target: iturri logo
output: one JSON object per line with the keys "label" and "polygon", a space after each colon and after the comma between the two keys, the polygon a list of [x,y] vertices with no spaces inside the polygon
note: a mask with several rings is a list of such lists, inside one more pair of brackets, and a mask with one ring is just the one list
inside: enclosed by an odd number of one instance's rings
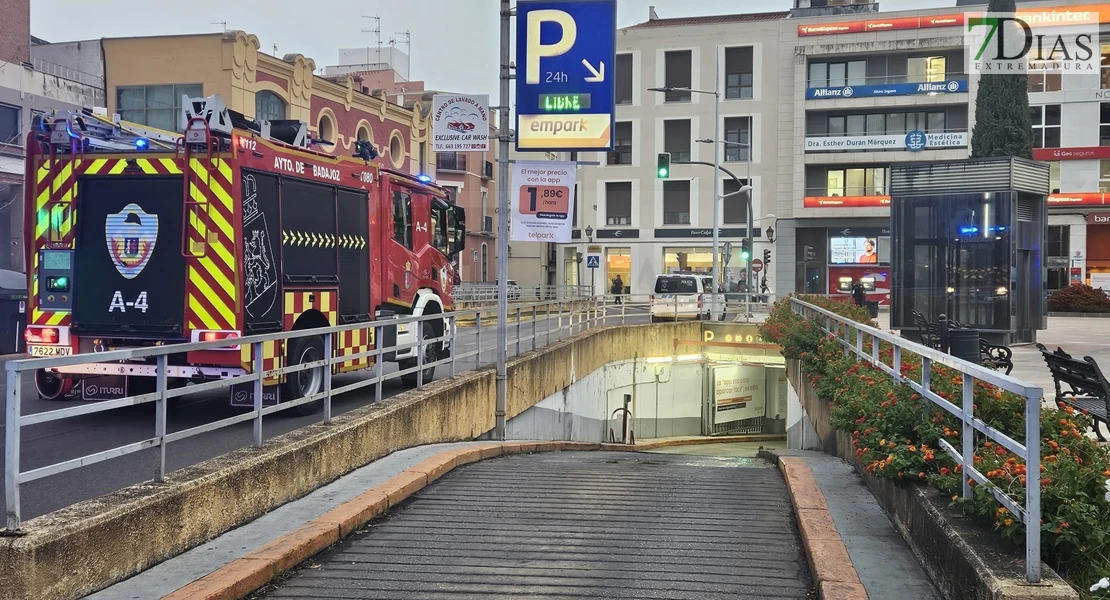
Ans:
{"label": "iturri logo", "polygon": [[984,74],[1022,74],[1034,72],[1069,74],[1098,74],[1100,66],[1099,41],[1099,14],[1083,11],[1036,9],[1032,12],[967,14],[964,37],[969,71]]}
{"label": "iturri logo", "polygon": [[133,279],[141,273],[152,255],[158,237],[158,215],[146,213],[138,204],[129,203],[119,213],[107,215],[105,223],[105,233],[108,250],[111,258],[119,273],[126,279]]}

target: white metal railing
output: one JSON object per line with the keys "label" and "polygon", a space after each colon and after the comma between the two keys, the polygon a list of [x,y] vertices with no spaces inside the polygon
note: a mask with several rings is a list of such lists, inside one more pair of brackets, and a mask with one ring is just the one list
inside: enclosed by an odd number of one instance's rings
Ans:
{"label": "white metal railing", "polygon": [[[447,367],[450,377],[466,370],[483,368],[496,361],[496,308],[489,307],[416,317],[409,317],[315,329],[248,336],[230,340],[146,347],[60,357],[13,360],[6,362],[5,439],[5,489],[7,528],[13,532],[21,527],[20,485],[151,448],[160,450],[156,481],[165,479],[167,444],[249,421],[253,423],[253,446],[260,447],[263,440],[263,417],[311,403],[323,403],[323,422],[331,421],[333,397],[375,385],[374,402],[382,401],[382,383],[415,374],[418,388],[424,384],[424,371],[430,367]],[[518,355],[597,327],[688,320],[699,317],[676,303],[665,304],[645,295],[613,297],[607,296],[537,303],[523,303],[510,305],[506,324],[509,337],[507,355]],[[155,405],[153,437],[90,454],[21,470],[21,433],[25,427],[151,403]],[[127,364],[155,364],[155,391],[117,399],[77,404],[43,412],[23,414],[23,375],[40,369],[84,365],[111,365],[114,373]],[[234,346],[250,346],[254,372],[175,388],[169,387],[170,355]],[[241,384],[253,384],[254,406],[246,412],[177,431],[168,429],[168,403],[187,396],[230,389]],[[262,344],[278,340],[286,341],[315,336],[323,337],[325,359],[267,370],[263,366]],[[264,407],[263,380],[324,367],[321,392],[295,400]],[[333,335],[348,331],[374,330],[374,340],[382,340],[385,327],[406,325],[415,330],[414,342],[377,347],[361,353],[333,357]],[[371,357],[375,364],[364,371],[365,377],[334,387],[331,366]],[[416,365],[384,373],[383,354],[415,348]],[[451,356],[424,364],[425,344],[449,343]],[[728,294],[725,320],[742,320],[744,305],[739,295]],[[448,321],[442,336],[423,339],[423,329],[433,319]],[[755,303],[752,313],[766,313],[769,303]]]}
{"label": "white metal railing", "polygon": [[[541,302],[555,300],[574,300],[588,298],[594,295],[591,286],[553,285],[522,285],[514,286],[510,285],[507,294],[509,302]],[[458,302],[483,302],[496,303],[498,294],[498,285],[494,283],[462,283],[454,288],[452,295],[453,299]]]}
{"label": "white metal railing", "polygon": [[[1026,525],[1026,578],[1031,583],[1039,583],[1041,575],[1040,521],[1041,517],[1040,462],[1040,414],[1043,392],[1040,388],[988,368],[963,360],[847,318],[792,297],[789,303],[793,312],[816,321],[822,330],[834,336],[850,352],[892,376],[895,382],[909,387],[933,404],[961,420],[960,450],[942,438],[939,443],[948,454],[961,465],[963,498],[972,499],[971,478],[990,491],[995,498]],[[976,431],[1025,460],[1027,475],[1025,487],[1026,499],[1024,508],[993,484],[974,466],[974,435]],[[1024,397],[1026,413],[1025,445],[1005,434],[974,415],[974,384],[978,380]],[[962,373],[962,404],[958,406],[942,398],[931,390],[931,369],[934,364],[944,365]],[[921,356],[922,364],[919,382],[903,375],[900,370],[903,350]],[[892,365],[883,364],[880,353],[880,342],[888,342],[893,348]],[[871,339],[870,347],[866,348],[864,342],[865,335]]]}

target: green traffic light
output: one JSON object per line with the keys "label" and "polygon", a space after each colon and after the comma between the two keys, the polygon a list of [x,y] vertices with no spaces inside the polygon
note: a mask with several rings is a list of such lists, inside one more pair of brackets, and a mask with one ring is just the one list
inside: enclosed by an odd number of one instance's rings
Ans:
{"label": "green traffic light", "polygon": [[658,171],[658,175],[660,178],[664,178],[668,177],[668,170],[665,168],[660,168]]}

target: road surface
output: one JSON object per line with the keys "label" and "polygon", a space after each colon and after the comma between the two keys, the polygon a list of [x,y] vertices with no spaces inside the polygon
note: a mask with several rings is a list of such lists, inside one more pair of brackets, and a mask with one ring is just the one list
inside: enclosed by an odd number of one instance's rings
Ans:
{"label": "road surface", "polygon": [[[154,404],[146,404],[27,427],[22,430],[21,458],[22,470],[26,471],[150,438],[154,435]],[[159,451],[155,448],[91,465],[21,485],[21,517],[25,520],[153,478],[157,473]],[[253,426],[249,421],[167,445],[167,471],[173,471],[251,445]],[[167,417],[171,433],[233,416],[243,411],[229,407],[225,393],[212,393],[184,396]],[[321,415],[304,416],[282,413],[264,417],[263,434],[268,439],[320,421]],[[73,406],[78,400],[55,402],[39,400],[28,373],[21,386],[23,415]],[[370,386],[332,398],[332,415],[339,415],[374,402],[374,387]],[[545,345],[549,337],[555,342],[559,331],[565,337],[569,334],[564,316],[563,328],[555,317],[537,320],[537,347]],[[496,326],[483,326],[481,330],[482,366],[490,366],[495,360]],[[476,328],[458,327],[455,352],[460,354],[475,351]],[[370,377],[369,371],[333,376],[333,388]],[[387,398],[407,390],[398,379],[385,382],[381,397]],[[642,323],[648,320],[643,308],[628,310],[628,323]],[[457,361],[456,372],[476,368],[476,356]],[[515,354],[516,323],[509,326],[509,355]],[[436,378],[449,377],[451,367],[444,365],[437,368]],[[531,336],[531,321],[520,325],[521,336]],[[385,374],[396,372],[396,365],[387,362]],[[531,341],[521,343],[522,351],[531,350]],[[609,324],[619,324],[619,316],[609,320]],[[0,441],[5,434],[0,426]],[[0,505],[6,504],[0,493]]]}

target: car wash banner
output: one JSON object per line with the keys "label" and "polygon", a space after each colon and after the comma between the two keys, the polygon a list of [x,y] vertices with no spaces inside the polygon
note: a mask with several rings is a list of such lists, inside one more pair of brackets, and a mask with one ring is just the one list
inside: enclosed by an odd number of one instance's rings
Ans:
{"label": "car wash banner", "polygon": [[435,94],[433,98],[432,114],[433,152],[489,151],[489,95],[469,95]]}

